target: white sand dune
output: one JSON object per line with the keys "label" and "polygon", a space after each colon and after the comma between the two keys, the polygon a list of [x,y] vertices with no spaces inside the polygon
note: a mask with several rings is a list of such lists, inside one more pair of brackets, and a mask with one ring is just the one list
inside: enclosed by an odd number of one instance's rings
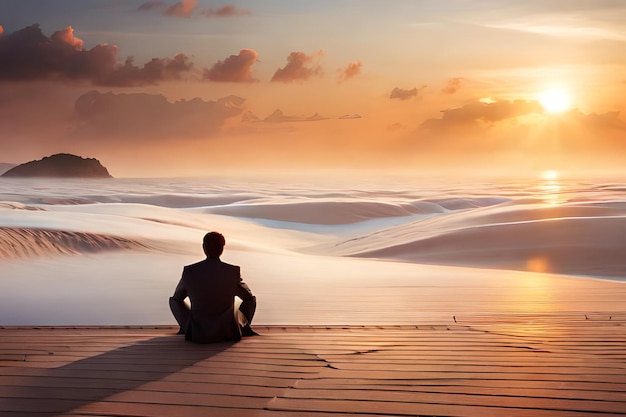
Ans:
{"label": "white sand dune", "polygon": [[470,227],[421,238],[419,231],[410,236],[408,228],[395,232],[377,233],[374,239],[365,238],[336,245],[341,255],[394,259],[419,263],[458,265],[579,275],[624,277],[626,273],[624,262],[626,227],[626,216],[625,217],[582,219],[578,218],[541,220],[521,223],[511,223]]}
{"label": "white sand dune", "polygon": [[137,241],[121,237],[82,232],[73,232],[58,230],[52,230],[0,227],[0,259],[4,259],[58,255],[72,255],[84,253],[97,253],[102,251],[115,250],[148,249],[147,246]]}
{"label": "white sand dune", "polygon": [[[323,184],[253,184],[243,181],[149,180],[0,182],[0,324],[77,324],[172,323],[165,301],[173,290],[183,266],[202,258],[201,237],[208,230],[222,231],[228,240],[224,260],[241,265],[245,278],[262,302],[258,314],[259,323],[293,324],[408,323],[426,315],[441,317],[460,311],[542,311],[544,298],[569,288],[557,308],[576,312],[591,308],[577,294],[587,291],[589,278],[626,279],[626,195],[623,184],[574,182],[554,186],[507,184],[366,184],[358,187]],[[554,274],[587,276],[581,279],[557,278]],[[22,310],[22,305],[38,305],[37,310]],[[594,306],[610,301],[596,299]],[[38,288],[25,295],[24,288]]]}
{"label": "white sand dune", "polygon": [[626,212],[624,202],[602,204],[580,204],[551,207],[536,205],[505,204],[468,212],[461,212],[416,221],[376,231],[370,234],[324,246],[315,249],[343,256],[369,257],[400,260],[421,263],[510,269],[580,275],[625,277],[626,267],[623,255],[626,251]]}
{"label": "white sand dune", "polygon": [[[276,204],[269,203],[261,204],[257,202],[253,204],[241,204],[207,208],[206,211],[210,213],[246,218],[275,220],[298,223],[328,225],[351,224],[373,219],[392,217],[400,217],[427,212],[423,208],[413,206],[409,204],[396,204],[372,201],[343,202],[339,201],[311,201],[307,202],[284,203]],[[441,208],[433,204],[427,206],[431,209],[430,213],[442,212]]]}
{"label": "white sand dune", "polygon": [[[626,275],[622,254],[626,251],[626,201],[616,199],[555,204],[538,203],[539,199],[491,197],[463,197],[414,199],[415,195],[405,196],[395,193],[374,199],[373,192],[357,198],[338,193],[334,199],[323,193],[320,198],[298,195],[298,190],[292,190],[292,195],[279,194],[272,198],[264,194],[247,193],[245,202],[238,197],[231,204],[229,195],[214,199],[215,206],[195,206],[207,203],[206,197],[180,199],[192,206],[180,209],[147,204],[124,203],[72,204],[76,198],[65,197],[69,203],[46,205],[3,202],[0,208],[0,223],[21,230],[5,236],[5,242],[21,241],[20,249],[4,250],[6,257],[49,253],[64,254],[98,250],[150,248],[169,253],[190,253],[205,230],[220,230],[228,234],[233,248],[254,251],[290,251],[320,255],[378,258],[418,263],[521,270],[580,275],[622,277]],[[64,241],[73,241],[71,249],[62,247]],[[56,234],[43,234],[40,230],[54,230]],[[151,199],[160,201],[160,194]]]}

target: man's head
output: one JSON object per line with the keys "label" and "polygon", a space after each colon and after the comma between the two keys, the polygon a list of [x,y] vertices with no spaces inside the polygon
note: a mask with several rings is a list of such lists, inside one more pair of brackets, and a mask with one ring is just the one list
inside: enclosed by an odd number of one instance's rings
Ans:
{"label": "man's head", "polygon": [[225,239],[223,235],[217,232],[209,232],[204,236],[203,241],[203,249],[205,253],[208,258],[219,258],[223,251],[225,243]]}

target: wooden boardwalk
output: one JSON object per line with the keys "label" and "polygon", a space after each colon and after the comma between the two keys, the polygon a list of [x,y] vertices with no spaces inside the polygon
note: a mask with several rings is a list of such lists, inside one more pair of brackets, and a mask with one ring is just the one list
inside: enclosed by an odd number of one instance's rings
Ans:
{"label": "wooden boardwalk", "polygon": [[456,317],[456,322],[411,326],[255,327],[262,334],[234,344],[192,345],[174,334],[174,327],[0,327],[0,416],[76,416],[225,417],[269,416],[286,417],[325,416],[511,416],[572,417],[626,415],[626,317],[597,314],[495,315]]}

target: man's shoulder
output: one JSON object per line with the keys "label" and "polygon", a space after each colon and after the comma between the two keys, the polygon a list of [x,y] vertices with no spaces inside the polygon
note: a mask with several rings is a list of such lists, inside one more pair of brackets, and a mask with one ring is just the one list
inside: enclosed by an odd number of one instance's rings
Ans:
{"label": "man's shoulder", "polygon": [[206,264],[206,260],[202,260],[195,263],[184,266],[184,269],[187,270],[191,270],[201,268]]}
{"label": "man's shoulder", "polygon": [[204,259],[204,260],[188,265],[184,266],[184,269],[190,271],[207,268],[219,268],[237,271],[241,268],[239,266],[223,262],[219,260]]}
{"label": "man's shoulder", "polygon": [[217,267],[221,272],[222,273],[228,276],[237,277],[241,276],[240,275],[240,267],[238,266],[223,262],[220,261]]}
{"label": "man's shoulder", "polygon": [[231,264],[223,262],[220,261],[221,265],[225,268],[234,269],[240,269],[240,267],[236,265]]}

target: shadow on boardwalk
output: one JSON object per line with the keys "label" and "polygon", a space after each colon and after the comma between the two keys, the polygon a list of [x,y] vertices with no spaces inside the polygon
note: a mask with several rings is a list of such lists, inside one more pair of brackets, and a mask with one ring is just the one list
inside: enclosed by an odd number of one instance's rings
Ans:
{"label": "shadow on boardwalk", "polygon": [[84,405],[100,401],[115,394],[131,390],[143,384],[161,379],[228,349],[234,343],[223,343],[207,345],[198,345],[186,342],[180,337],[171,336],[153,338],[122,347],[91,357],[79,360],[57,368],[30,368],[27,373],[20,372],[21,375],[12,377],[12,385],[0,400],[0,410],[4,416],[13,413],[35,413],[39,416],[52,416],[66,413]]}

